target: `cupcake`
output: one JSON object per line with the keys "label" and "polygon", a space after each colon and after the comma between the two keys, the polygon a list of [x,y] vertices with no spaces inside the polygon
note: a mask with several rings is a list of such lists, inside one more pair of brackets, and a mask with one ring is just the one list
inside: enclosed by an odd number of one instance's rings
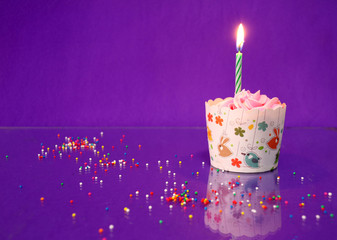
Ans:
{"label": "cupcake", "polygon": [[286,104],[281,102],[277,97],[270,98],[265,95],[260,94],[260,90],[253,94],[248,90],[243,90],[233,97],[229,97],[224,99],[219,98],[205,102],[206,110],[207,133],[211,165],[222,170],[234,172],[256,173],[274,170],[278,165],[281,143],[283,137],[286,108]]}

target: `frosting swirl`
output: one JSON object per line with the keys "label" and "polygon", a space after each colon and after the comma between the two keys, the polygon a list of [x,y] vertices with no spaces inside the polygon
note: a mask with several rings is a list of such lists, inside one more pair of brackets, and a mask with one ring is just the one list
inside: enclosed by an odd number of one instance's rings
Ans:
{"label": "frosting swirl", "polygon": [[233,110],[239,108],[248,110],[255,109],[275,109],[279,107],[285,108],[286,104],[284,103],[282,104],[279,99],[275,97],[271,99],[269,98],[265,95],[261,95],[259,89],[256,93],[252,93],[248,90],[242,90],[242,91],[235,95],[234,98],[226,98],[223,103],[223,107],[228,107]]}

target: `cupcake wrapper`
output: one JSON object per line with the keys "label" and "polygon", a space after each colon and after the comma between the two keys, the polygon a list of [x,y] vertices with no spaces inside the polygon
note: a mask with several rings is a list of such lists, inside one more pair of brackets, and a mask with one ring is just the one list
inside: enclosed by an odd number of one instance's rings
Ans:
{"label": "cupcake wrapper", "polygon": [[277,168],[282,138],[284,130],[284,126],[286,107],[280,107],[276,109],[251,109],[253,110],[237,109],[233,110],[227,107],[222,107],[223,103],[221,102],[212,105],[209,100],[206,104],[206,111],[207,133],[211,165],[217,168],[228,171],[235,172],[253,173],[269,171]]}

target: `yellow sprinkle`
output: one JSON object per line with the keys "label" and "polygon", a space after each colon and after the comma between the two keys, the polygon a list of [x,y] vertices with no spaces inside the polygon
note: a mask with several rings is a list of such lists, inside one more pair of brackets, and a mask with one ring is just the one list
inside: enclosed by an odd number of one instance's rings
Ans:
{"label": "yellow sprinkle", "polygon": [[133,161],[136,159],[132,158],[132,162]]}
{"label": "yellow sprinkle", "polygon": [[181,161],[179,161],[179,164],[181,164]]}
{"label": "yellow sprinkle", "polygon": [[240,178],[240,175],[237,177]]}
{"label": "yellow sprinkle", "polygon": [[184,205],[182,201],[181,206],[183,206]]}
{"label": "yellow sprinkle", "polygon": [[244,212],[241,212],[241,215],[244,215]]}
{"label": "yellow sprinkle", "polygon": [[189,215],[189,218],[192,219],[193,217],[193,215]]}
{"label": "yellow sprinkle", "polygon": [[260,202],[261,206],[263,203],[261,200]]}
{"label": "yellow sprinkle", "polygon": [[248,207],[251,207],[251,204],[249,202]]}
{"label": "yellow sprinkle", "polygon": [[99,160],[100,163],[102,163],[102,160]]}
{"label": "yellow sprinkle", "polygon": [[73,213],[72,216],[74,219],[76,217],[76,213]]}
{"label": "yellow sprinkle", "polygon": [[97,154],[99,154],[99,151],[97,151]]}
{"label": "yellow sprinkle", "polygon": [[187,190],[186,190],[188,194],[189,192],[188,188]]}
{"label": "yellow sprinkle", "polygon": [[162,166],[160,166],[160,169],[162,169]]}
{"label": "yellow sprinkle", "polygon": [[199,175],[199,172],[196,172],[197,175]]}
{"label": "yellow sprinkle", "polygon": [[78,160],[78,157],[76,157],[76,160]]}

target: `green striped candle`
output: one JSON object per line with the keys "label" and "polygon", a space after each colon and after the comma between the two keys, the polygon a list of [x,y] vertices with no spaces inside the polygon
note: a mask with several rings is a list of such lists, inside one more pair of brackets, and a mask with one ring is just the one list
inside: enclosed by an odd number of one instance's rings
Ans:
{"label": "green striped candle", "polygon": [[240,52],[242,49],[244,41],[244,32],[242,24],[240,24],[237,32],[237,36],[236,47],[238,52],[236,55],[236,65],[235,84],[235,94],[239,93],[241,91],[242,81],[242,53]]}
{"label": "green striped candle", "polygon": [[241,90],[242,80],[241,82],[242,76],[242,53],[239,51],[236,55],[236,67],[235,84],[235,94],[239,93]]}

